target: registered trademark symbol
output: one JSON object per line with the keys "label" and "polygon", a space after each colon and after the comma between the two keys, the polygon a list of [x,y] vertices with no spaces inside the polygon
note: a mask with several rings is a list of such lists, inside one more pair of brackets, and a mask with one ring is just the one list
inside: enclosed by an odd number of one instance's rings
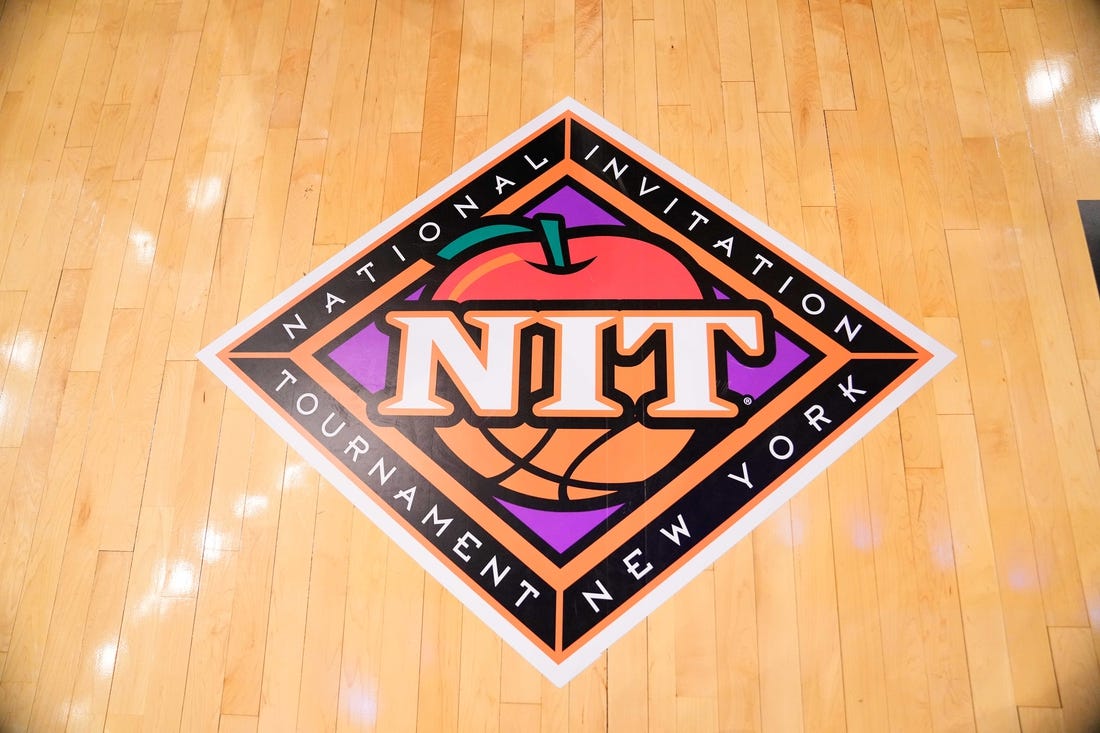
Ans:
{"label": "registered trademark symbol", "polygon": [[753,400],[751,396],[747,396],[743,398],[743,401],[744,405],[748,406],[752,404]]}

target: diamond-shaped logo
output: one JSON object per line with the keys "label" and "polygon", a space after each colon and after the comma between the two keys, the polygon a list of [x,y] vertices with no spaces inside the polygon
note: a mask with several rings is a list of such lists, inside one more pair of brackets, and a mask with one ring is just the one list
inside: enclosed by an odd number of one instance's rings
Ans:
{"label": "diamond-shaped logo", "polygon": [[567,99],[411,203],[205,349],[200,358],[396,542],[551,680],[562,685],[748,532],[940,370],[953,357],[943,347],[771,229],[582,106]]}

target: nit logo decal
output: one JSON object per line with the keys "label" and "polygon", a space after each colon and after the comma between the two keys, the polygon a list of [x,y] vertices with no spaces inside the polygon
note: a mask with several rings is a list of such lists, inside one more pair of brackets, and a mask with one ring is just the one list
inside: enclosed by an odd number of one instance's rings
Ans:
{"label": "nit logo decal", "polygon": [[562,686],[618,638],[728,549],[941,369],[953,357],[943,347],[771,229],[582,106],[566,99],[420,197],[202,351],[201,359],[397,543],[552,681]]}

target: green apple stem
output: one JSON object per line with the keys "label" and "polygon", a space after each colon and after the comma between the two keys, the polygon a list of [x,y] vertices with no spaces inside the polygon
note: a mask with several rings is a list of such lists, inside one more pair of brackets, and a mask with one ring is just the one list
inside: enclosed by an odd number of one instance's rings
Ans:
{"label": "green apple stem", "polygon": [[523,233],[529,233],[533,231],[530,227],[512,223],[493,223],[469,231],[453,240],[439,250],[438,255],[442,258],[448,260],[452,259],[475,247],[498,238]]}
{"label": "green apple stem", "polygon": [[563,218],[559,216],[538,215],[535,218],[542,231],[542,243],[547,256],[547,262],[554,270],[565,270],[569,265],[569,255],[566,242],[562,235],[564,222]]}
{"label": "green apple stem", "polygon": [[509,241],[517,234],[534,234],[539,237],[547,260],[547,266],[554,271],[565,271],[571,266],[565,232],[565,220],[560,215],[548,214],[537,214],[534,219],[538,226],[534,227],[517,221],[500,218],[485,225],[466,232],[442,247],[438,252],[438,256],[447,260],[453,259],[474,248],[489,243],[498,238],[509,237]]}

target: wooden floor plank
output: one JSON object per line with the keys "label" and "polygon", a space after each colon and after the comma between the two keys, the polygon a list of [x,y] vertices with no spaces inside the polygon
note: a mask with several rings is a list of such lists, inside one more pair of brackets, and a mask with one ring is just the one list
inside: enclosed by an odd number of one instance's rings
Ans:
{"label": "wooden floor plank", "polygon": [[26,294],[19,291],[0,291],[0,385],[2,383],[12,359]]}
{"label": "wooden floor plank", "polygon": [[254,716],[232,715],[222,715],[220,719],[218,729],[219,733],[255,733],[258,729],[258,719]]}
{"label": "wooden floor plank", "polygon": [[965,636],[977,730],[1012,730],[1019,726],[1012,713],[1013,690],[1003,617],[996,605],[988,602],[998,594],[986,508],[970,486],[980,470],[977,442],[969,416],[947,416],[941,421],[954,429],[950,450],[945,452],[945,479],[947,483],[950,511],[953,518],[953,537]]}
{"label": "wooden floor plank", "polygon": [[228,155],[218,152],[209,152],[204,162],[201,175],[194,188],[193,216],[185,257],[181,268],[179,292],[168,345],[167,359],[187,359],[194,355],[203,345],[200,340],[202,325],[205,315],[205,297],[209,291],[214,259],[220,239],[221,221],[225,206],[226,184],[231,167]]}
{"label": "wooden floor plank", "polygon": [[76,665],[76,676],[70,705],[66,706],[65,701],[51,705],[44,699],[41,708],[47,716],[53,710],[68,708],[67,730],[95,730],[104,728],[112,672],[118,649],[119,632],[123,613],[123,604],[131,557],[129,553],[104,552],[99,554],[79,659]]}
{"label": "wooden floor plank", "polygon": [[[987,336],[997,329],[997,314],[993,311],[990,285],[982,286],[973,270],[963,270],[962,278],[969,276],[974,292],[983,294],[989,300],[969,302],[962,321],[975,403],[975,417],[984,473],[997,492],[988,502],[988,512],[1001,586],[1001,595],[1017,697],[1048,705],[1057,704],[1052,696],[1056,689],[1046,632],[1034,623],[1044,615],[1033,534],[1017,526],[1028,516],[1026,492],[1015,436],[1011,432],[1011,396],[1006,388],[1005,367],[997,342]],[[961,237],[957,249],[968,248],[966,258],[983,257],[981,239],[968,242]],[[963,254],[953,249],[953,261],[962,260]],[[957,266],[974,267],[972,260],[967,259]]]}
{"label": "wooden floor plank", "polygon": [[139,186],[136,181],[120,181],[112,184],[102,229],[98,237],[86,301],[77,338],[72,364],[72,368],[77,371],[98,371],[101,365],[106,344],[108,326],[116,295]]}
{"label": "wooden floor plank", "polygon": [[49,118],[49,103],[55,80],[63,71],[62,64],[66,38],[64,23],[42,6],[35,6],[30,13],[19,45],[20,51],[14,61],[4,102],[13,101],[4,114],[11,121],[5,127],[5,134],[0,144],[0,159],[5,160],[6,175],[0,182],[0,192],[3,198],[0,204],[0,261],[6,259],[18,213],[23,203],[26,184],[33,168],[34,155],[42,130]]}
{"label": "wooden floor plank", "polygon": [[760,133],[754,88],[752,83],[723,83],[723,98],[730,184],[729,190],[732,200],[751,214],[763,220],[767,220],[767,211],[760,145]]}
{"label": "wooden floor plank", "polygon": [[961,132],[964,138],[988,136],[992,132],[988,103],[985,98],[985,93],[970,16],[964,0],[937,0],[936,5],[939,17],[940,30]]}
{"label": "wooden floor plank", "polygon": [[1080,214],[1075,199],[1085,198],[1064,171],[1073,166],[1063,130],[1062,119],[1045,93],[1031,99],[1041,88],[1057,95],[1063,85],[1062,79],[1073,70],[1045,58],[1038,20],[1031,10],[1019,9],[1004,12],[1004,19],[1009,38],[1017,85],[1030,136],[1041,197],[1057,265],[1057,276],[1063,283],[1062,292],[1074,334],[1076,351],[1082,358],[1098,358],[1100,347],[1084,335],[1088,329],[1087,324],[1100,316],[1100,302],[1091,292],[1095,281],[1086,245],[1081,242]]}
{"label": "wooden floor plank", "polygon": [[926,331],[955,354],[955,360],[940,373],[933,382],[937,414],[972,414],[973,408],[967,374],[966,358],[958,318],[939,318],[932,317],[924,319]]}
{"label": "wooden floor plank", "polygon": [[[69,706],[68,690],[72,691],[72,705],[68,709],[74,728],[84,724],[84,713],[96,720],[105,720],[118,646],[123,611],[132,558],[130,553],[100,553],[100,533],[105,513],[99,494],[110,481],[115,461],[120,427],[116,418],[120,395],[129,380],[139,327],[140,311],[115,311],[108,341],[109,346],[99,378],[77,490],[73,503],[58,586],[58,597],[63,601],[52,616],[51,634],[47,637],[45,658],[62,696],[39,708],[39,714],[46,717],[54,715],[50,707]],[[81,624],[85,616],[90,630],[93,624],[93,610],[110,607],[108,627],[102,629],[115,650],[108,665],[97,649],[89,647],[91,637]],[[98,595],[96,583],[106,583]],[[73,656],[79,649],[81,655],[79,663]],[[102,594],[115,594],[108,599]]]}
{"label": "wooden floor plank", "polygon": [[1020,729],[1026,733],[1030,731],[1060,733],[1066,730],[1062,710],[1055,708],[1027,707],[1020,707],[1019,712]]}
{"label": "wooden floor plank", "polygon": [[202,562],[185,689],[180,720],[180,729],[197,729],[216,730],[219,724],[222,693],[232,606],[238,580],[238,551],[218,547],[207,532]]}
{"label": "wooden floor plank", "polygon": [[689,87],[688,93],[691,107],[694,174],[723,195],[728,194],[729,178],[727,161],[726,136],[722,134],[724,102],[721,85],[716,79],[707,83],[709,72],[719,65],[720,50],[717,41],[717,14],[714,5],[708,2],[687,3],[685,20],[689,41],[687,45],[687,60],[690,77],[695,80]]}
{"label": "wooden floor plank", "polygon": [[[468,610],[463,609],[459,681],[459,703],[458,730],[494,728],[499,715],[501,656],[500,641],[488,627]],[[566,697],[569,708],[569,720],[573,717],[572,695]]]}
{"label": "wooden floor plank", "polygon": [[603,656],[583,672],[571,683],[569,691],[569,730],[581,733],[596,733],[607,730],[606,667],[606,655]]}
{"label": "wooden floor plank", "polygon": [[201,573],[205,565],[206,543],[195,542],[195,538],[204,537],[218,442],[214,426],[222,414],[224,392],[211,374],[203,371],[196,374],[188,397],[189,401],[182,443],[182,456],[187,468],[176,481],[164,480],[176,493],[170,501],[175,510],[163,567],[168,569],[168,580],[161,592],[158,656],[166,660],[154,678],[152,697],[146,701],[143,719],[155,721],[156,726],[171,728],[180,724],[186,700],[186,687],[191,649],[182,642],[194,635]]}
{"label": "wooden floor plank", "polygon": [[874,536],[868,501],[868,480],[863,450],[857,447],[836,462],[828,471],[830,502],[836,575],[841,652],[846,662],[844,669],[845,717],[850,730],[887,730],[894,725],[890,710],[888,706],[881,610],[873,560]]}
{"label": "wooden floor plank", "polygon": [[1007,46],[1000,8],[991,3],[978,2],[974,0],[968,0],[967,4],[973,30],[976,49],[980,52],[997,52],[1006,50]]}
{"label": "wooden floor plank", "polygon": [[769,224],[782,234],[796,241],[804,239],[804,225],[802,219],[802,203],[797,190],[786,184],[793,177],[797,177],[797,161],[790,114],[784,113],[761,113],[758,117],[759,121],[764,185]]}
{"label": "wooden floor plank", "polygon": [[778,4],[793,131],[798,167],[799,195],[804,206],[830,206],[834,204],[833,186],[826,133],[820,77],[816,54],[810,7],[800,0],[781,0]]}
{"label": "wooden floor plank", "polygon": [[1078,46],[1078,34],[1082,29],[1075,27],[1074,4],[1054,0],[1035,4],[1033,8],[1047,62],[1047,74],[1054,70],[1058,87],[1035,87],[1036,92],[1041,90],[1042,102],[1049,96],[1057,112],[1067,147],[1070,152],[1070,164],[1079,198],[1093,199],[1100,196],[1100,188],[1087,171],[1094,167],[1097,157],[1094,143],[1100,130],[1091,102],[1095,83],[1090,84],[1090,78],[1085,66],[1093,56],[1088,45]]}
{"label": "wooden floor plank", "polygon": [[689,72],[687,40],[687,31],[685,25],[685,6],[683,2],[672,0],[654,0],[654,19],[658,100],[662,106],[680,105],[689,104],[689,87],[684,82]]}
{"label": "wooden floor plank", "polygon": [[283,479],[286,462],[286,448],[278,436],[268,429],[260,427],[256,434],[246,492],[239,496],[237,511],[243,520],[240,555],[238,563],[238,580],[230,626],[221,712],[233,715],[259,715],[267,623],[270,611],[269,603]]}
{"label": "wooden floor plank", "polygon": [[134,543],[118,650],[107,709],[107,726],[122,725],[129,720],[141,722],[149,685],[149,665],[155,654],[159,613],[159,597],[165,581],[162,565],[171,531],[172,513],[171,509],[157,508],[143,512]]}
{"label": "wooden floor plank", "polygon": [[577,2],[573,15],[573,75],[572,96],[589,108],[598,112],[604,110],[604,74],[603,61],[604,31],[602,9],[602,4],[593,0],[583,0]]}
{"label": "wooden floor plank", "polygon": [[306,140],[319,138],[328,139],[331,120],[332,105],[339,73],[339,64],[343,51],[342,44],[345,21],[345,8],[337,2],[319,2],[313,37],[310,43],[310,57],[303,95],[302,114],[299,125],[299,137]]}
{"label": "wooden floor plank", "polygon": [[1089,628],[1080,627],[1052,627],[1050,631],[1051,644],[1061,695],[1061,706],[1067,731],[1084,731],[1095,728],[1100,719],[1100,668]]}
{"label": "wooden floor plank", "polygon": [[753,77],[751,47],[747,19],[748,3],[743,0],[732,2],[717,3],[716,7],[720,66],[720,77],[722,82],[735,82],[752,81]]}
{"label": "wooden floor plank", "polygon": [[648,706],[636,703],[646,697],[648,686],[648,638],[645,625],[641,624],[628,632],[607,654],[608,685],[607,694],[608,729],[637,730],[648,730]]}
{"label": "wooden floor plank", "polygon": [[490,0],[477,0],[463,3],[462,39],[458,82],[456,116],[474,116],[485,115],[488,110],[488,96],[490,69],[490,46],[493,24],[494,3]]}
{"label": "wooden floor plank", "polygon": [[2,34],[0,42],[0,48],[3,52],[0,76],[0,94],[6,93],[14,65],[13,62],[20,47],[20,41],[25,30],[30,3],[18,3],[10,2],[5,4],[2,15],[0,15]]}
{"label": "wooden floor plank", "polygon": [[[32,346],[28,350],[35,358],[17,366],[33,374],[37,371],[37,379],[30,380],[34,390],[20,384],[18,371],[10,368],[4,389],[23,389],[26,393],[22,396],[28,408],[34,406],[32,415],[10,421],[8,430],[22,437],[24,420],[26,425],[26,438],[15,467],[13,482],[0,518],[3,535],[7,540],[0,548],[0,604],[0,647],[8,650],[29,559],[28,553],[43,497],[52,447],[51,437],[56,429],[63,392],[74,345],[76,324],[87,287],[86,272],[72,272],[61,279],[65,286],[63,299],[58,302],[47,334],[42,334],[41,339],[49,346],[37,354]],[[9,415],[15,405],[8,403]],[[15,349],[25,345],[17,342]],[[37,365],[41,353],[41,368]]]}
{"label": "wooden floor plank", "polygon": [[[460,603],[440,585],[433,580],[425,578],[416,719],[417,731],[458,730],[459,710],[459,679],[462,624],[462,608]],[[523,685],[522,692],[513,688],[505,695],[508,679],[502,677],[502,719],[505,705],[521,705],[539,711],[538,704],[541,698],[541,680],[519,659],[509,663],[502,661],[502,668],[508,668],[525,680],[534,679],[535,689],[531,693],[529,685]],[[533,726],[538,727],[537,717]]]}
{"label": "wooden floor plank", "polygon": [[[635,72],[636,57],[635,50],[635,22],[629,7],[621,4],[609,6],[604,16],[603,31],[605,36],[604,73],[608,83],[604,91],[604,114],[618,126],[630,134],[637,135],[637,114],[635,86],[641,75]],[[543,74],[553,78],[552,56],[547,53],[548,48],[538,48],[525,43],[524,76],[529,77],[528,68],[545,69]],[[532,98],[539,99],[530,91],[535,85],[525,79],[523,87],[524,95],[524,119],[529,119],[556,100],[540,99],[538,105],[527,100]],[[543,43],[544,47],[552,45],[552,23],[548,35]],[[549,84],[543,82],[540,86],[548,91]]]}
{"label": "wooden floor plank", "polygon": [[952,78],[935,3],[931,0],[911,0],[905,4],[907,23],[919,84],[924,121],[927,126],[929,151],[933,163],[944,226],[948,228],[973,228],[975,220],[973,196],[970,188],[962,142],[958,110],[952,98],[941,92],[950,86]]}
{"label": "wooden floor plank", "polygon": [[[1039,355],[1042,364],[1043,386],[1049,400],[1065,407],[1050,412],[1070,515],[1073,520],[1078,559],[1083,575],[1092,576],[1095,560],[1090,538],[1086,539],[1080,532],[1081,521],[1087,522],[1095,515],[1089,499],[1076,493],[1079,482],[1100,481],[1083,431],[1078,426],[1089,425],[1085,402],[1080,395],[1080,381],[1066,304],[1061,292],[1056,263],[1032,154],[1027,143],[1026,123],[1016,90],[1009,88],[1010,60],[1005,54],[988,54],[983,57],[985,75],[989,78],[991,107],[994,111],[997,137],[997,156],[1001,162],[1004,190],[1003,199],[1011,210],[1011,220],[1029,246],[1017,246],[1035,333],[1042,334],[1043,346]],[[992,157],[987,144],[986,160]]]}
{"label": "wooden floor plank", "polygon": [[897,151],[898,164],[919,290],[922,313],[927,316],[951,316],[955,314],[954,296],[949,263],[943,233],[944,225],[930,151],[929,136],[922,112],[916,60],[906,24],[904,9],[885,3],[875,4],[876,27],[882,39],[882,67],[890,109],[890,119]]}
{"label": "wooden floor plank", "polygon": [[[510,702],[540,704],[541,700],[542,686],[540,676],[515,650],[505,646],[501,653],[501,702]],[[622,676],[637,683],[638,674]],[[611,677],[609,673],[609,695],[611,687]],[[632,657],[632,662],[637,660]],[[635,668],[635,672],[641,672]]]}
{"label": "wooden floor plank", "polygon": [[[347,230],[351,197],[351,182],[355,168],[359,125],[363,111],[364,80],[371,46],[359,39],[371,37],[373,29],[373,8],[358,4],[350,9],[345,21],[340,46],[340,62],[332,103],[326,150],[314,236],[316,242],[345,244],[360,233]],[[237,212],[234,208],[227,204],[227,211]]]}
{"label": "wooden floor plank", "polygon": [[[574,95],[575,68],[574,51],[576,45],[575,26],[576,3],[565,0],[554,0],[554,23],[552,56],[553,60],[552,98],[557,99]],[[655,72],[649,81],[656,85]],[[654,52],[651,44],[650,53]]]}
{"label": "wooden floor plank", "polygon": [[523,47],[523,32],[524,12],[520,4],[498,3],[494,9],[488,98],[487,129],[488,140],[492,143],[499,141],[523,122],[520,118],[520,104],[522,91]]}
{"label": "wooden floor plank", "polygon": [[[433,32],[427,69],[422,142],[419,167],[418,190],[423,191],[442,180],[451,172],[456,124],[455,116],[462,27],[462,3],[452,2],[436,9],[433,18]],[[332,155],[330,145],[325,161]]]}
{"label": "wooden floor plank", "polygon": [[529,704],[505,703],[501,705],[499,724],[501,730],[539,730],[541,711],[537,705]]}
{"label": "wooden floor plank", "polygon": [[542,700],[540,714],[540,730],[563,730],[569,727],[568,706],[569,692],[568,688],[558,688],[544,678],[542,682]]}
{"label": "wooden floor plank", "polygon": [[357,730],[376,721],[382,623],[382,599],[385,589],[385,570],[389,544],[381,533],[361,515],[353,518],[350,546],[352,550],[348,567],[346,599],[344,609],[344,629],[340,660],[340,682],[337,713],[337,731]]}
{"label": "wooden floor plank", "polygon": [[427,96],[426,78],[428,69],[433,7],[426,3],[412,2],[404,4],[399,56],[397,86],[395,94],[392,128],[397,133],[422,132],[424,109]]}
{"label": "wooden floor plank", "polygon": [[911,522],[913,527],[915,568],[923,592],[919,600],[924,649],[927,661],[928,684],[932,730],[975,730],[974,702],[971,690],[960,601],[959,583],[961,579],[957,577],[945,473],[943,469],[908,469],[906,475],[909,497]]}
{"label": "wooden floor plank", "polygon": [[717,727],[718,707],[717,702],[718,676],[716,646],[716,628],[713,620],[715,604],[715,580],[713,572],[708,570],[701,574],[678,593],[672,602],[676,613],[675,664],[678,729],[686,730],[713,729]]}
{"label": "wooden floor plank", "polygon": [[307,618],[308,596],[297,590],[308,585],[312,566],[311,550],[315,531],[317,510],[318,476],[298,455],[288,455],[285,469],[274,562],[265,648],[271,650],[265,655],[259,712],[259,727],[266,729],[288,727],[298,714],[303,677],[304,642]]}
{"label": "wooden floor plank", "polygon": [[126,119],[129,113],[129,106],[125,104],[103,105],[92,144],[86,174],[65,258],[65,267],[86,269],[93,267],[106,212],[103,202],[107,200],[113,187],[114,165],[121,148]]}
{"label": "wooden floor plank", "polygon": [[[1006,720],[988,720],[985,715],[997,715],[1013,697],[1012,681],[1008,677],[1009,645],[1020,640],[1004,637],[1010,620],[1005,615],[1018,616],[1021,606],[1017,603],[1002,609],[1001,592],[997,579],[996,562],[1007,560],[1004,549],[995,560],[990,513],[1000,510],[997,503],[987,507],[984,496],[975,496],[972,488],[966,493],[951,487],[981,485],[983,472],[1003,471],[1008,464],[1003,456],[992,455],[985,459],[980,456],[978,442],[981,435],[969,416],[940,417],[941,424],[950,423],[959,443],[952,447],[954,465],[945,457],[945,475],[948,485],[959,587],[968,648],[973,644],[978,645],[968,654],[978,730],[1013,725]],[[982,355],[982,338],[996,326],[992,323],[965,317],[962,321],[975,400],[975,411],[987,400],[996,405],[998,398],[981,394],[998,380],[999,364],[990,356]],[[989,286],[976,290],[981,278],[973,271],[981,259],[979,234],[961,232],[948,238],[957,277],[969,279],[973,287],[965,293],[959,291],[960,312],[969,314],[973,302],[976,316],[981,314]],[[1036,660],[1019,658],[1013,669],[1022,675],[1044,669],[1041,664],[1028,668]],[[1026,562],[1031,543],[1017,540],[1018,562]],[[973,444],[960,442],[971,437],[964,433],[960,438],[958,430],[974,432]],[[1034,589],[1028,605],[1034,618]],[[1007,527],[1003,520],[996,527],[1003,532]],[[998,599],[991,608],[987,602],[990,598]]]}
{"label": "wooden floor plank", "polygon": [[378,677],[378,692],[381,703],[378,710],[378,727],[383,730],[411,730],[415,728],[418,704],[419,655],[414,652],[421,636],[424,595],[424,574],[414,560],[401,552],[392,552],[387,555],[386,580],[387,593],[382,613],[383,638],[380,653],[381,664]]}
{"label": "wooden floor plank", "polygon": [[125,249],[114,302],[115,308],[141,308],[145,303],[149,278],[157,244],[157,239],[164,210],[171,173],[171,164],[165,161],[149,161],[144,167],[133,216],[126,235]]}
{"label": "wooden floor plank", "polygon": [[828,481],[819,477],[791,501],[791,530],[794,552],[800,667],[802,675],[802,702],[805,720],[812,721],[815,728],[822,731],[842,731],[846,729],[844,690],[836,579],[833,567],[833,550]]}
{"label": "wooden floor plank", "polygon": [[[29,717],[21,720],[9,713],[9,723],[13,728],[46,727],[63,722],[66,701],[71,693],[72,678],[68,676],[68,665],[54,666],[59,660],[53,658],[47,666],[45,656],[52,616],[58,616],[58,629],[71,627],[72,619],[62,620],[68,601],[59,591],[66,534],[77,488],[79,468],[87,437],[87,429],[98,377],[97,373],[72,374],[66,385],[47,473],[47,481],[29,550],[28,564],[9,649],[11,660],[3,669],[2,682],[31,682],[38,709],[28,700],[15,700],[14,710],[29,712]],[[41,613],[43,608],[52,609],[53,613]],[[70,661],[77,650],[69,649]]]}
{"label": "wooden floor plank", "polygon": [[747,3],[747,19],[753,63],[753,79],[755,86],[757,105],[760,112],[789,112],[789,100],[783,56],[783,43],[780,18],[776,2]]}
{"label": "wooden floor plank", "polygon": [[191,80],[195,67],[201,37],[199,32],[181,32],[174,35],[171,41],[155,117],[152,124],[146,155],[149,160],[167,160],[174,155],[181,131]]}
{"label": "wooden floor plank", "polygon": [[646,618],[647,634],[647,690],[646,701],[647,707],[646,716],[650,730],[675,730],[677,724],[676,715],[676,680],[673,667],[669,662],[669,655],[674,654],[676,641],[675,628],[676,615],[674,605],[665,603]]}
{"label": "wooden floor plank", "polygon": [[[714,565],[716,613],[731,621],[716,626],[718,675],[718,724],[722,729],[740,730],[760,729],[760,656],[758,646],[753,550],[751,542],[741,542]],[[648,643],[655,644],[657,640],[651,636]]]}
{"label": "wooden floor plank", "polygon": [[277,65],[275,95],[268,122],[270,129],[297,129],[300,123],[309,59],[309,49],[313,37],[317,14],[318,0],[291,0]]}
{"label": "wooden floor plank", "polygon": [[[177,5],[163,5],[153,9],[150,15],[147,31],[141,45],[141,62],[133,84],[133,89],[127,98],[129,109],[122,146],[119,153],[114,173],[115,180],[134,180],[141,176],[152,138],[160,101],[174,34],[172,30],[175,26],[180,10]],[[123,55],[120,51],[116,58],[115,70],[122,63],[130,63],[118,58]],[[109,86],[108,99],[112,98]]]}
{"label": "wooden floor plank", "polygon": [[[1020,249],[1014,238],[1005,235],[1004,224],[1012,219],[1004,204],[1006,194],[995,176],[981,184],[983,203],[978,207],[984,233],[982,243],[986,255],[1002,263],[997,277],[990,280],[990,290],[997,312],[997,321],[1001,339],[1007,346],[1003,353],[1004,368],[1008,377],[1008,392],[1019,445],[1028,447],[1020,455],[1023,482],[1030,512],[1036,554],[1048,623],[1052,625],[1085,624],[1084,599],[1080,592],[1081,583],[1072,545],[1072,532],[1058,460],[1046,391],[1038,386],[1043,382],[1038,342],[1029,305]],[[975,167],[994,162],[993,145],[973,146]]]}
{"label": "wooden floor plank", "polygon": [[1082,360],[1080,363],[1081,367],[1083,384],[1097,451],[1100,451],[1100,431],[1096,431],[1096,426],[1100,424],[1100,360]]}
{"label": "wooden floor plank", "polygon": [[802,699],[801,661],[798,648],[796,594],[792,545],[792,534],[789,511],[785,508],[776,512],[752,534],[756,585],[755,589],[758,638],[761,730],[770,731],[803,730],[805,723]]}
{"label": "wooden floor plank", "polygon": [[635,106],[635,127],[632,134],[639,140],[654,149],[659,148],[658,86],[656,72],[655,28],[652,20],[635,20],[633,30],[633,61],[635,76],[633,85]]}
{"label": "wooden floor plank", "polygon": [[853,110],[855,106],[850,67],[851,61],[847,48],[840,1],[836,0],[810,0],[810,11],[813,30],[815,52],[817,57],[823,107],[827,110]]}
{"label": "wooden floor plank", "polygon": [[876,582],[879,599],[884,656],[891,661],[885,668],[885,682],[892,727],[896,730],[918,731],[932,729],[931,696],[928,687],[929,668],[924,637],[920,626],[905,619],[906,609],[919,607],[920,590],[915,572],[915,550],[899,423],[888,419],[874,429],[864,440],[866,462],[869,486],[868,501],[874,538]]}
{"label": "wooden floor plank", "polygon": [[35,145],[27,184],[18,206],[18,218],[14,221],[10,243],[0,240],[0,248],[5,250],[3,288],[25,288],[27,280],[36,270],[34,264],[42,254],[38,242],[46,242],[51,249],[64,246],[63,241],[44,239],[44,231],[52,217],[62,211],[73,187],[71,164],[74,155],[65,150],[65,134],[74,111],[80,82],[84,74],[91,44],[90,34],[73,35],[69,34],[61,53],[57,74],[53,82],[42,130]]}
{"label": "wooden floor plank", "polygon": [[378,223],[383,216],[381,199],[384,187],[376,184],[385,179],[393,104],[395,46],[400,28],[400,16],[397,8],[381,5],[375,11],[370,57],[366,69],[364,93],[362,97],[362,111],[358,127],[358,143],[353,177],[350,183],[348,234],[352,239]]}
{"label": "wooden floor plank", "polygon": [[[151,659],[157,660],[157,668],[149,684],[142,717],[143,724],[162,730],[178,729],[181,723],[183,701],[185,694],[186,674],[194,625],[196,598],[190,597],[160,597],[157,612],[157,637]],[[145,661],[147,667],[151,662]]]}

